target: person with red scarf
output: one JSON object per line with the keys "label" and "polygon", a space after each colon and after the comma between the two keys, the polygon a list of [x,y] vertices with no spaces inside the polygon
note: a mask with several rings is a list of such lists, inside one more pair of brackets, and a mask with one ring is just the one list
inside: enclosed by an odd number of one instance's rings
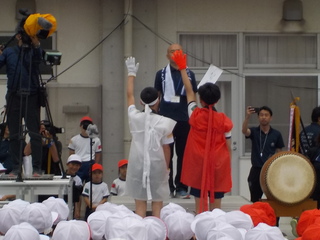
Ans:
{"label": "person with red scarf", "polygon": [[186,55],[178,50],[173,53],[172,58],[178,66],[181,73],[187,96],[190,129],[184,154],[181,179],[183,183],[191,187],[190,194],[195,197],[195,208],[197,213],[217,208],[221,208],[221,200],[226,192],[230,191],[232,186],[231,171],[231,131],[233,124],[231,120],[223,113],[217,112],[214,106],[220,98],[220,90],[218,86],[212,83],[206,83],[199,88],[198,91],[202,108],[196,106],[196,99],[193,93],[192,86],[186,72]]}

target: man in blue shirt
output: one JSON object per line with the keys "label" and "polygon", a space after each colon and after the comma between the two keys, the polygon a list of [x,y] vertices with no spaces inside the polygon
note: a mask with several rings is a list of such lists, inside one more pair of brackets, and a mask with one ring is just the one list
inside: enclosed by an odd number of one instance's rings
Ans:
{"label": "man in blue shirt", "polygon": [[[171,154],[169,182],[171,196],[173,196],[176,190],[176,197],[183,198],[191,198],[187,192],[189,188],[180,182],[184,150],[190,127],[188,121],[189,119],[187,109],[187,103],[186,94],[182,80],[181,74],[175,62],[171,58],[173,53],[177,50],[183,50],[180,44],[171,44],[167,50],[167,56],[169,63],[166,67],[158,71],[156,75],[154,87],[158,90],[161,98],[159,114],[172,119],[176,121],[177,123],[173,131],[174,143],[170,145],[171,149]],[[197,92],[197,87],[194,73],[187,68],[187,73],[195,93]],[[174,144],[177,157],[177,170],[175,179],[173,182],[173,168],[172,159],[174,151]]]}
{"label": "man in blue shirt", "polygon": [[[272,119],[272,111],[269,107],[265,106],[260,108],[256,111],[254,107],[247,107],[246,116],[242,126],[242,132],[246,137],[251,139],[252,145],[251,160],[252,166],[248,177],[248,181],[251,198],[251,202],[256,202],[260,200],[263,194],[260,184],[260,173],[263,166],[266,161],[273,155],[277,152],[280,152],[284,146],[283,138],[280,132],[269,125]],[[248,123],[249,119],[252,114],[258,114],[259,126],[255,127],[248,128]]]}
{"label": "man in blue shirt", "polygon": [[10,134],[10,152],[12,159],[13,171],[12,169],[11,175],[15,176],[21,173],[20,164],[22,160],[22,152],[21,148],[25,146],[20,142],[25,140],[21,138],[23,134],[21,127],[23,118],[29,133],[32,151],[32,158],[33,172],[34,176],[40,176],[41,172],[41,160],[42,152],[41,135],[39,134],[40,122],[40,108],[39,93],[40,89],[39,74],[39,64],[42,58],[42,51],[40,48],[40,43],[37,37],[29,37],[23,29],[24,21],[21,21],[18,26],[16,35],[17,45],[13,47],[9,47],[0,52],[0,68],[6,65],[7,81],[7,92],[6,96],[7,106],[6,112],[8,125]]}

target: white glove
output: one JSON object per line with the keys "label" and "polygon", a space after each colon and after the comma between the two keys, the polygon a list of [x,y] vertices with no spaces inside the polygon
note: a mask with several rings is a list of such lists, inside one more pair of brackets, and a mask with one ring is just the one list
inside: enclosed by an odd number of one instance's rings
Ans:
{"label": "white glove", "polygon": [[128,76],[132,76],[136,77],[136,73],[138,72],[139,64],[140,63],[136,63],[135,65],[135,58],[133,57],[128,57],[125,62],[127,67],[128,72]]}

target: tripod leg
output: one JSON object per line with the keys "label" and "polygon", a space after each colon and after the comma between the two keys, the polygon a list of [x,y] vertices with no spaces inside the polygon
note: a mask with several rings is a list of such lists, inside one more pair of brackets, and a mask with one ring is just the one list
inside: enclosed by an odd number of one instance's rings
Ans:
{"label": "tripod leg", "polygon": [[17,175],[21,173],[20,164],[20,142],[19,144],[20,136],[20,131],[21,123],[20,119],[15,116],[20,116],[20,97],[14,94],[9,95],[11,96],[6,96],[8,97],[7,102],[8,102],[7,107],[8,105],[7,112],[7,121],[10,134],[10,142],[9,151],[11,156],[13,169],[11,174]]}
{"label": "tripod leg", "polygon": [[42,159],[42,141],[40,133],[39,135],[40,123],[40,110],[39,99],[37,94],[33,95],[28,96],[28,112],[26,118],[25,117],[27,127],[29,132],[31,147],[32,154],[32,158],[33,172],[37,174],[41,174],[42,170],[41,171]]}

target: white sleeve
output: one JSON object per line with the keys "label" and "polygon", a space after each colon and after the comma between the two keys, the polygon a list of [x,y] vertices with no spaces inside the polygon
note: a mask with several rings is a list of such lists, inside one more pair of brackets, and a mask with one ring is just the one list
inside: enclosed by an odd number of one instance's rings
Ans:
{"label": "white sleeve", "polygon": [[82,193],[82,195],[87,196],[89,197],[90,193],[90,184],[89,186],[90,182],[87,182],[84,187]]}
{"label": "white sleeve", "polygon": [[68,150],[69,149],[74,151],[75,150],[74,141],[74,139],[76,138],[72,137],[69,142],[68,146]]}
{"label": "white sleeve", "polygon": [[118,193],[117,187],[116,180],[114,180],[111,186],[110,193],[114,195],[117,195]]}
{"label": "white sleeve", "polygon": [[174,142],[173,135],[171,134],[168,136],[163,137],[161,141],[162,145],[169,144],[170,144]]}
{"label": "white sleeve", "polygon": [[97,153],[102,152],[101,140],[97,137],[96,139],[95,137],[95,143],[94,148],[95,146],[95,152]]}
{"label": "white sleeve", "polygon": [[128,108],[128,113],[130,116],[130,113],[136,110],[136,106],[134,105],[130,105]]}
{"label": "white sleeve", "polygon": [[108,197],[110,194],[108,186],[106,183],[102,184],[106,187],[104,187],[103,197]]}
{"label": "white sleeve", "polygon": [[226,133],[225,134],[225,138],[227,139],[231,138],[231,131]]}
{"label": "white sleeve", "polygon": [[189,103],[188,106],[188,112],[189,118],[192,114],[192,113],[197,106],[196,102],[194,101],[193,101]]}

